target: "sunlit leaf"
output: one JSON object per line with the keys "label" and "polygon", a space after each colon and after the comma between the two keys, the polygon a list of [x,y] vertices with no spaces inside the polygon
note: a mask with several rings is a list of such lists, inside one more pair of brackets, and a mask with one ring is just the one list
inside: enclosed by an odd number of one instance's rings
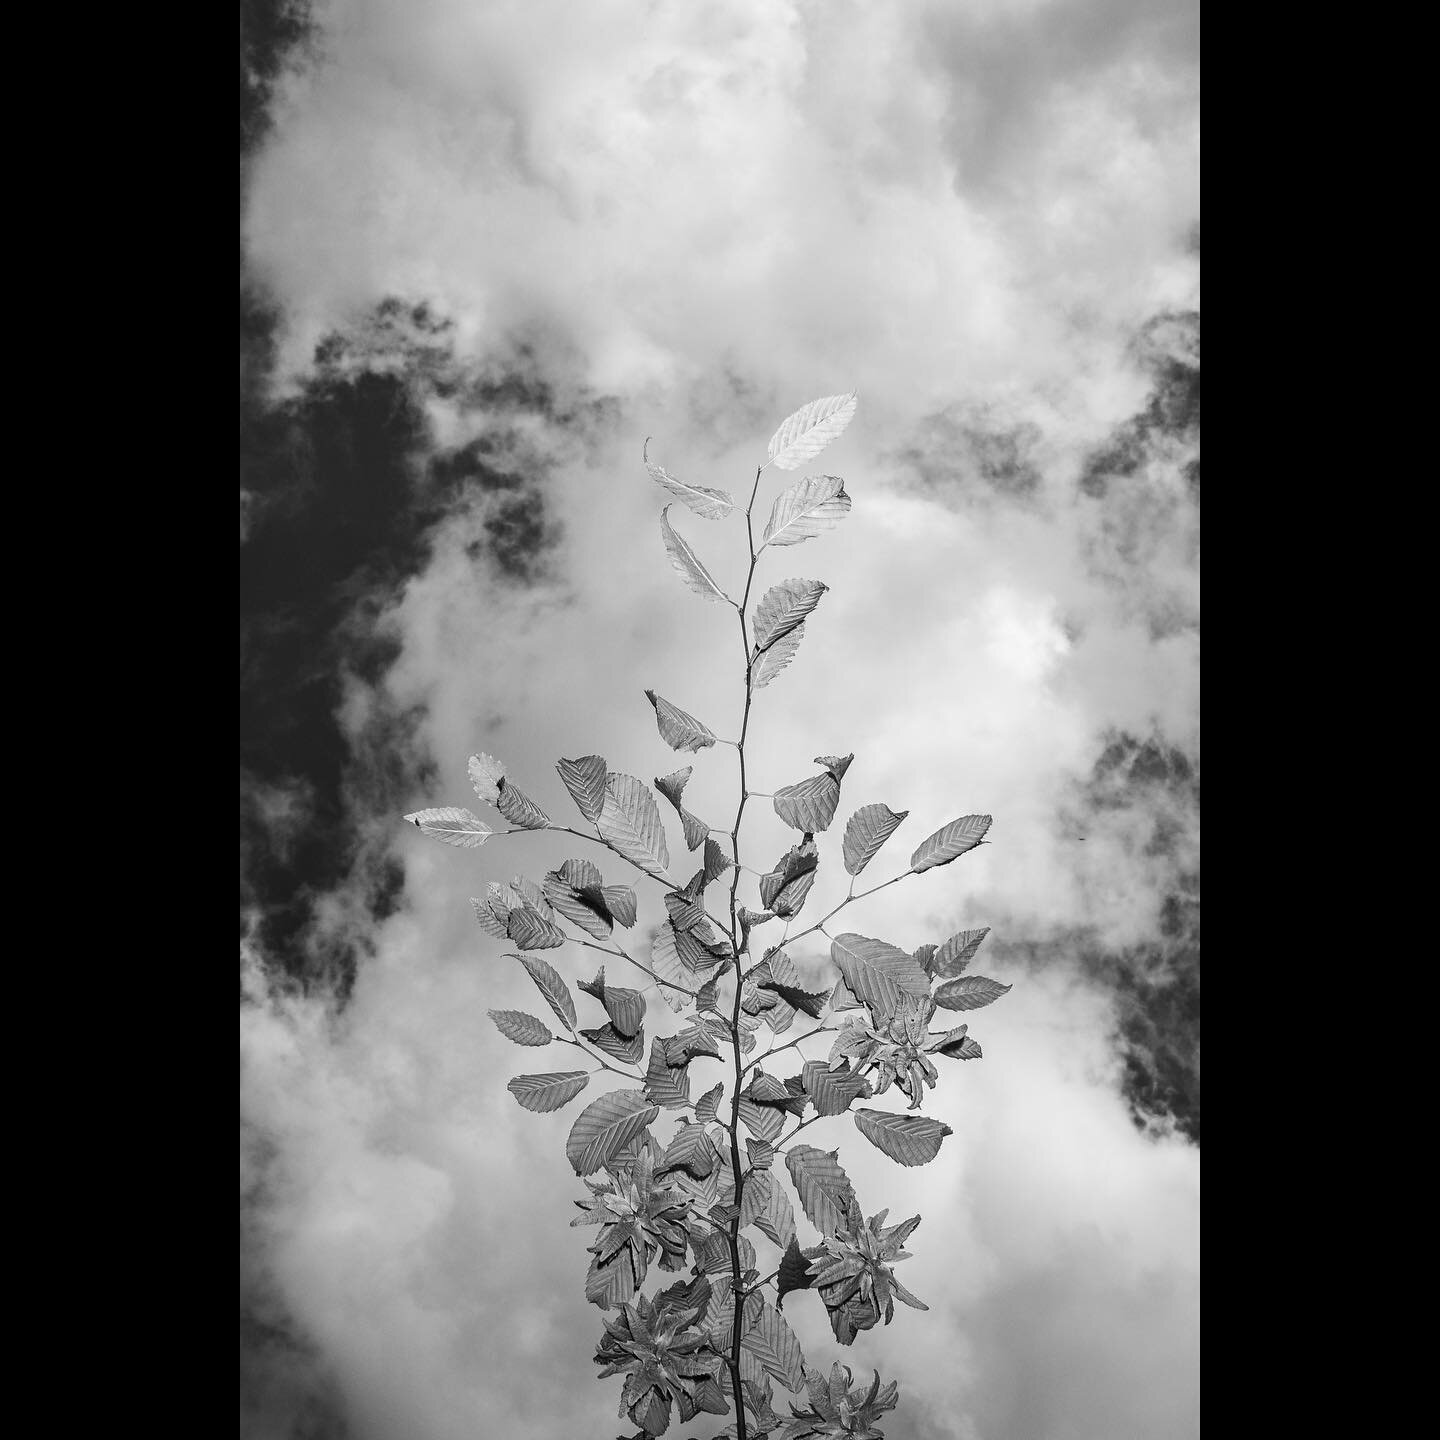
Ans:
{"label": "sunlit leaf", "polygon": [[772,804],[776,814],[788,825],[795,829],[809,833],[823,832],[827,829],[834,814],[840,795],[840,786],[834,775],[827,771],[775,791],[772,798]]}
{"label": "sunlit leaf", "polygon": [[648,461],[648,439],[644,451],[644,464],[651,478],[687,506],[690,510],[704,518],[711,519],[724,518],[734,509],[733,498],[724,491],[694,485],[680,480],[658,465]]}
{"label": "sunlit leaf", "polygon": [[486,932],[496,938],[504,940],[508,938],[508,929],[505,921],[498,917],[487,900],[469,896],[469,902],[478,922]]}
{"label": "sunlit leaf", "polygon": [[850,818],[847,824],[843,842],[844,867],[850,875],[858,876],[909,812],[894,812],[881,802],[860,807]]}
{"label": "sunlit leaf", "polygon": [[768,1142],[747,1137],[745,1142],[749,1161],[754,1170],[768,1170],[773,1162],[774,1152],[773,1146]]}
{"label": "sunlit leaf", "polygon": [[933,997],[935,1004],[940,1008],[961,1011],[972,1010],[989,1005],[1012,989],[1013,985],[1006,985],[984,976],[973,975],[960,977],[945,982],[936,988]]}
{"label": "sunlit leaf", "polygon": [[717,1108],[724,1092],[724,1083],[717,1083],[713,1088],[705,1093],[696,1104],[695,1113],[697,1121],[707,1123],[717,1119]]}
{"label": "sunlit leaf", "polygon": [[539,1113],[549,1113],[560,1108],[586,1088],[590,1076],[585,1070],[535,1075],[523,1075],[512,1078],[506,1087],[524,1109]]}
{"label": "sunlit leaf", "polygon": [[557,764],[557,770],[584,817],[593,823],[598,819],[604,802],[607,768],[603,756],[589,755],[576,760],[561,759]]}
{"label": "sunlit leaf", "polygon": [[486,1012],[504,1036],[518,1044],[530,1046],[542,1046],[551,1043],[554,1037],[552,1032],[541,1020],[524,1012],[492,1009]]}
{"label": "sunlit leaf", "polygon": [[674,750],[695,752],[714,745],[717,737],[703,722],[677,707],[654,691],[647,688],[644,692],[656,710],[657,724],[661,738]]}
{"label": "sunlit leaf", "polygon": [[750,674],[752,692],[763,688],[791,662],[804,634],[805,626],[803,622],[772,644],[753,661]]}
{"label": "sunlit leaf", "polygon": [[844,1112],[855,1099],[868,1097],[873,1090],[866,1078],[846,1068],[831,1071],[825,1061],[811,1060],[804,1063],[802,1078],[806,1091],[812,1098],[817,1114],[828,1116]]}
{"label": "sunlit leaf", "polygon": [[886,942],[852,933],[846,933],[833,938],[830,954],[850,990],[874,1012],[877,1020],[888,1020],[895,1012],[901,995],[929,996],[931,979],[911,955]]}
{"label": "sunlit leaf", "polygon": [[550,824],[549,818],[534,801],[507,780],[502,780],[499,784],[498,798],[495,803],[501,814],[514,825],[527,829],[547,829]]}
{"label": "sunlit leaf", "polygon": [[804,1362],[799,1343],[783,1316],[759,1295],[749,1295],[743,1310],[745,1327],[740,1346],[755,1357],[766,1371],[792,1391],[799,1391],[804,1385]]}
{"label": "sunlit leaf", "polygon": [[992,823],[992,816],[988,815],[966,815],[950,822],[930,836],[916,849],[911,858],[911,870],[917,873],[948,863],[980,844]]}
{"label": "sunlit leaf", "polygon": [[666,1149],[661,1163],[656,1170],[657,1176],[667,1170],[682,1169],[699,1180],[703,1180],[715,1170],[720,1158],[702,1123],[688,1124],[682,1122]]}
{"label": "sunlit leaf", "polygon": [[754,615],[753,639],[754,653],[758,655],[766,651],[805,622],[829,587],[822,582],[791,578],[771,587],[758,603]]}
{"label": "sunlit leaf", "polygon": [[565,943],[565,936],[558,926],[547,920],[536,911],[526,906],[518,906],[510,910],[507,922],[507,937],[523,950],[555,948]]}
{"label": "sunlit leaf", "polygon": [[585,1280],[585,1294],[587,1301],[604,1309],[616,1308],[630,1301],[638,1288],[635,1273],[633,1252],[628,1245],[602,1262],[599,1254],[592,1254]]}
{"label": "sunlit leaf", "polygon": [[404,816],[405,820],[420,829],[426,835],[458,848],[479,848],[492,833],[492,829],[470,811],[460,807],[437,807],[413,812]]}
{"label": "sunlit leaf", "polygon": [[493,805],[497,800],[499,793],[499,782],[505,778],[505,766],[494,758],[483,752],[469,757],[467,766],[473,788],[480,799]]}
{"label": "sunlit leaf", "polygon": [[932,975],[937,978],[950,979],[961,975],[990,931],[988,926],[980,929],[962,931],[948,938],[936,953],[930,968]]}
{"label": "sunlit leaf", "polygon": [[612,1023],[621,1035],[630,1036],[637,1033],[645,1017],[646,1007],[644,996],[639,991],[606,985],[603,1004]]}
{"label": "sunlit leaf", "polygon": [[787,546],[797,544],[835,526],[851,509],[851,497],[845,492],[843,479],[837,476],[822,475],[807,477],[791,485],[776,498],[762,538],[762,545]]}
{"label": "sunlit leaf", "polygon": [[688,542],[669,523],[667,506],[661,512],[660,521],[663,541],[673,568],[690,589],[708,600],[728,602],[729,598],[715,581]]}
{"label": "sunlit leaf", "polygon": [[613,1057],[627,1063],[638,1064],[645,1053],[645,1032],[642,1024],[633,1035],[626,1036],[617,1031],[613,1023],[607,1020],[602,1027],[579,1030],[581,1037]]}
{"label": "sunlit leaf", "polygon": [[927,1163],[937,1155],[943,1138],[953,1133],[951,1127],[926,1116],[905,1115],[871,1110],[853,1111],[857,1128],[871,1143],[902,1165],[912,1167]]}
{"label": "sunlit leaf", "polygon": [[760,1104],[742,1096],[738,1103],[739,1117],[756,1138],[773,1142],[777,1139],[784,1125],[785,1111],[780,1107]]}
{"label": "sunlit leaf", "polygon": [[667,869],[670,863],[668,848],[658,809],[650,790],[633,776],[612,772],[607,775],[604,802],[595,823],[602,838],[628,860],[650,873]]}
{"label": "sunlit leaf", "polygon": [[838,1150],[822,1151],[807,1145],[795,1144],[786,1151],[786,1164],[807,1218],[822,1235],[834,1235],[844,1228],[849,1206],[858,1203],[848,1177],[838,1162]]}
{"label": "sunlit leaf", "polygon": [[634,927],[637,915],[635,894],[632,887],[620,885],[604,886],[600,893],[603,902],[616,922],[627,928]]}
{"label": "sunlit leaf", "polygon": [[657,1037],[652,1039],[649,1061],[645,1083],[645,1089],[652,1102],[665,1108],[680,1108],[689,1104],[689,1081],[687,1064],[673,1066],[668,1063],[663,1042]]}
{"label": "sunlit leaf", "polygon": [[520,954],[514,956],[524,967],[558,1018],[571,1030],[575,1029],[577,1017],[573,998],[564,979],[548,962],[536,956]]}
{"label": "sunlit leaf", "polygon": [[566,1155],[578,1175],[591,1175],[640,1133],[660,1113],[641,1090],[619,1090],[609,1092],[592,1101],[578,1116],[567,1138]]}
{"label": "sunlit leaf", "polygon": [[783,470],[792,470],[814,457],[844,430],[854,416],[859,396],[851,394],[822,397],[810,402],[786,418],[772,437],[767,448],[768,462]]}
{"label": "sunlit leaf", "polygon": [[614,930],[612,917],[596,892],[597,887],[589,887],[583,892],[566,881],[562,872],[548,872],[543,889],[546,897],[555,910],[582,930],[599,940],[607,940]]}

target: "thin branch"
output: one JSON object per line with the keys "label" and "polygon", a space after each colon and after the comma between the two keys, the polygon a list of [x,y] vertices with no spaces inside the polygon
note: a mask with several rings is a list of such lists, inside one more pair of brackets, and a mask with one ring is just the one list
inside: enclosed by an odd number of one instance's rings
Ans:
{"label": "thin branch", "polygon": [[571,1044],[592,1058],[599,1060],[601,1068],[631,1080],[644,1080],[644,1073],[638,1071],[634,1073],[612,1066],[597,1052],[581,1040],[557,1035],[555,1038],[563,1043]]}

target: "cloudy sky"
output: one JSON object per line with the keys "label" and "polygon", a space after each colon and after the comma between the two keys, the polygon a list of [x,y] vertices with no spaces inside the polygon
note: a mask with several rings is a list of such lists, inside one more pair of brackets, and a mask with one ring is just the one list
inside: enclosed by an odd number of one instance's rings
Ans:
{"label": "cloudy sky", "polygon": [[[684,588],[666,559],[642,451],[683,479],[746,496],[777,423],[811,398],[858,390],[856,420],[805,472],[843,475],[854,508],[831,533],[761,559],[758,585],[800,575],[830,586],[792,665],[757,698],[746,753],[754,786],[769,791],[813,773],[812,756],[855,754],[803,924],[844,897],[838,842],[850,810],[878,800],[910,816],[866,873],[887,880],[929,832],[961,813],[993,813],[992,844],[844,911],[843,926],[912,949],[966,927],[992,927],[973,968],[1015,987],[970,1022],[984,1060],[949,1064],[925,1107],[955,1131],[930,1166],[901,1170],[838,1118],[813,1127],[814,1143],[839,1149],[866,1209],[924,1216],[900,1277],[930,1305],[839,1349],[813,1295],[785,1307],[809,1359],[901,1381],[890,1440],[1181,1440],[1198,1434],[1199,942],[1198,508],[1199,484],[1198,7],[1189,0],[921,0],[912,3],[632,0],[241,0],[241,1303],[242,1434],[249,1440],[439,1440],[616,1436],[619,1381],[593,1379],[600,1313],[582,1297],[589,1231],[567,1228],[582,1188],[563,1156],[573,1113],[527,1114],[503,1088],[512,1074],[569,1066],[498,1036],[486,1008],[544,1009],[524,973],[475,924],[466,897],[581,854],[621,881],[622,862],[566,834],[497,837],[471,853],[434,844],[399,819],[422,805],[471,805],[466,757],[488,751],[560,823],[583,827],[553,764],[589,752],[646,781],[693,762],[687,807],[728,826],[737,793],[733,750],[676,756],[657,735],[649,687],[733,738],[744,699],[735,621]],[[745,580],[744,519],[708,522],[677,506],[670,517],[727,588]],[[747,809],[741,858],[766,870],[795,838],[762,801]],[[818,983],[830,961],[813,935],[791,953]],[[573,981],[598,959],[572,946],[546,954]],[[789,476],[765,471],[755,507],[762,519]],[[632,941],[664,915],[651,885]],[[652,993],[650,1028],[675,1024]]]}

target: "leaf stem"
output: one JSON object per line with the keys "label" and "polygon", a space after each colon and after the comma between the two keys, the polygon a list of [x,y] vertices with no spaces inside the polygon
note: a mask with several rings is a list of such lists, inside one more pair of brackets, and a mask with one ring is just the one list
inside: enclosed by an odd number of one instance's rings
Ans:
{"label": "leaf stem", "polygon": [[584,940],[573,937],[566,937],[570,942],[624,959],[647,975],[658,986],[665,986],[693,998],[700,993],[662,980],[654,971],[617,946],[607,946],[598,944],[590,940]]}
{"label": "leaf stem", "polygon": [[868,897],[904,879],[915,872],[908,870],[884,882],[858,894],[853,892],[853,879],[850,894],[820,920],[806,929],[793,935],[787,935],[783,943],[789,944],[816,931],[824,931],[825,923],[851,903]]}
{"label": "leaf stem", "polygon": [[836,1032],[840,1027],[827,1025],[814,1028],[796,1037],[782,1045],[772,1046],[761,1055],[747,1064],[744,1073],[760,1065],[770,1057],[787,1049],[797,1047],[804,1041],[818,1034]]}
{"label": "leaf stem", "polygon": [[631,1080],[644,1080],[644,1074],[638,1070],[634,1073],[611,1066],[598,1052],[580,1040],[557,1035],[556,1039],[579,1048],[592,1058],[597,1059],[600,1063],[601,1068]]}

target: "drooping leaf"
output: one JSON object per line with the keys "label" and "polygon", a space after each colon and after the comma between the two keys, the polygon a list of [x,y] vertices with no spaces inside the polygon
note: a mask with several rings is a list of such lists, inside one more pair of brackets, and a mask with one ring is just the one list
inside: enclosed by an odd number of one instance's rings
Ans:
{"label": "drooping leaf", "polygon": [[857,877],[907,815],[908,811],[894,812],[881,802],[860,807],[850,818],[847,824],[843,842],[844,868],[853,876]]}
{"label": "drooping leaf", "polygon": [[717,1117],[717,1109],[724,1092],[724,1083],[717,1083],[699,1099],[695,1108],[696,1122],[707,1123],[714,1121]]}
{"label": "drooping leaf", "polygon": [[778,860],[773,870],[761,878],[759,887],[762,904],[775,914],[788,918],[798,913],[814,880],[818,864],[817,849],[813,840],[807,837]]}
{"label": "drooping leaf", "polygon": [[920,873],[931,868],[948,863],[981,843],[992,822],[992,816],[988,815],[966,815],[950,822],[927,838],[915,851],[911,858],[911,868],[914,873]]}
{"label": "drooping leaf", "polygon": [[520,954],[511,956],[522,964],[558,1018],[573,1032],[578,1022],[573,998],[562,976],[547,961],[535,956]]}
{"label": "drooping leaf", "polygon": [[774,1152],[773,1146],[768,1142],[747,1137],[745,1142],[749,1161],[754,1170],[768,1170],[773,1162]]}
{"label": "drooping leaf", "polygon": [[829,587],[822,582],[791,578],[771,587],[758,603],[754,615],[753,653],[760,655],[804,623]]}
{"label": "drooping leaf", "polygon": [[654,784],[656,791],[666,798],[678,811],[681,807],[684,789],[693,771],[693,766],[687,765],[679,770],[663,777],[655,777]]}
{"label": "drooping leaf", "polygon": [[747,1297],[743,1312],[745,1328],[741,1340],[741,1347],[756,1358],[765,1370],[792,1391],[799,1391],[804,1385],[804,1362],[799,1343],[785,1319],[757,1293]]}
{"label": "drooping leaf", "polygon": [[526,904],[548,921],[554,921],[554,912],[541,887],[520,873],[512,877],[510,884]]}
{"label": "drooping leaf", "polygon": [[[703,518],[712,519],[724,518],[734,509],[734,502],[731,496],[722,490],[706,488],[679,480],[662,467],[648,461],[648,454],[643,463],[652,479],[682,502],[692,511]],[[648,453],[648,439],[645,447]]]}
{"label": "drooping leaf", "polygon": [[502,779],[499,783],[499,793],[495,803],[501,814],[514,825],[527,829],[547,829],[551,821],[535,802],[507,780]]}
{"label": "drooping leaf", "polygon": [[948,938],[935,955],[931,968],[932,975],[937,978],[950,979],[961,975],[990,931],[988,926],[979,929],[962,931]]}
{"label": "drooping leaf", "polygon": [[421,810],[405,815],[405,820],[420,829],[423,833],[452,846],[469,849],[478,848],[493,833],[492,829],[470,811],[461,807],[438,807]]}
{"label": "drooping leaf", "polygon": [[940,1008],[961,1011],[972,1010],[989,1005],[1012,989],[1013,985],[1006,985],[984,976],[973,975],[960,977],[945,982],[936,989],[933,996],[935,1004]]}
{"label": "drooping leaf", "polygon": [[505,766],[494,758],[483,752],[469,757],[468,770],[473,788],[479,798],[487,803],[495,804],[499,794],[499,782],[505,778]]}
{"label": "drooping leaf", "polygon": [[762,538],[762,545],[788,546],[800,543],[834,527],[851,510],[851,497],[845,492],[843,479],[837,476],[821,475],[807,477],[792,484],[776,498]]}
{"label": "drooping leaf", "polygon": [[665,1108],[676,1109],[689,1104],[689,1087],[688,1064],[673,1066],[668,1063],[663,1042],[657,1037],[652,1040],[645,1089],[652,1102]]}
{"label": "drooping leaf", "polygon": [[788,1105],[791,1097],[782,1079],[766,1073],[758,1067],[754,1071],[750,1082],[743,1094],[758,1103]]}
{"label": "drooping leaf", "polygon": [[980,1046],[967,1037],[968,1024],[963,1024],[958,1027],[939,1034],[933,1034],[929,1036],[923,1047],[927,1053],[942,1054],[952,1058],[966,1059],[981,1058]]}
{"label": "drooping leaf", "polygon": [[610,772],[606,778],[604,803],[595,823],[602,838],[628,860],[650,873],[667,869],[670,863],[668,848],[658,809],[650,790],[632,775]]}
{"label": "drooping leaf", "polygon": [[851,933],[846,933],[833,938],[830,954],[850,990],[873,1011],[877,1020],[888,1020],[898,1007],[901,995],[929,996],[931,979],[910,955],[887,942]]}
{"label": "drooping leaf", "polygon": [[673,750],[694,752],[715,745],[717,737],[705,724],[648,688],[645,693],[655,709],[658,729],[661,737]]}
{"label": "drooping leaf", "polygon": [[943,1138],[953,1133],[952,1128],[927,1116],[906,1115],[870,1110],[853,1111],[857,1128],[871,1143],[902,1165],[912,1167],[927,1163],[937,1155]]}
{"label": "drooping leaf", "polygon": [[711,883],[716,880],[732,867],[733,862],[724,852],[720,844],[712,839],[706,839],[703,857],[703,866],[706,884]]}
{"label": "drooping leaf", "polygon": [[793,1291],[811,1288],[814,1282],[809,1272],[809,1262],[801,1252],[797,1241],[792,1235],[781,1261],[777,1277],[777,1308],[782,1308],[785,1295]]}
{"label": "drooping leaf", "polygon": [[663,541],[673,567],[688,588],[710,601],[729,601],[729,598],[713,578],[688,542],[668,522],[668,505],[661,512],[660,521]]}
{"label": "drooping leaf", "polygon": [[625,1036],[615,1029],[613,1022],[607,1021],[602,1027],[580,1030],[580,1036],[606,1053],[627,1063],[638,1064],[645,1051],[645,1034],[643,1024],[632,1036]]}
{"label": "drooping leaf", "polygon": [[933,944],[926,944],[917,948],[913,957],[933,979],[934,973],[934,960],[938,947]]}
{"label": "drooping leaf", "polygon": [[844,430],[854,416],[859,396],[852,392],[848,394],[821,397],[806,404],[785,419],[772,437],[767,448],[768,462],[783,470],[793,470],[814,457]]}
{"label": "drooping leaf", "polygon": [[507,922],[507,937],[523,950],[533,950],[557,947],[565,943],[565,935],[558,927],[528,906],[518,906],[510,910]]}
{"label": "drooping leaf", "polygon": [[644,996],[636,990],[610,986],[606,986],[602,1003],[616,1031],[625,1036],[631,1036],[637,1033],[645,1017],[646,1007]]}
{"label": "drooping leaf", "polygon": [[817,756],[814,763],[823,765],[832,773],[837,782],[842,781],[846,772],[853,761],[854,757],[853,752],[845,756]]}
{"label": "drooping leaf", "polygon": [[786,1164],[807,1218],[823,1236],[834,1235],[844,1228],[849,1207],[858,1202],[848,1177],[838,1162],[838,1150],[822,1151],[807,1145],[792,1145],[786,1152]]}
{"label": "drooping leaf", "polygon": [[604,802],[607,768],[603,756],[589,755],[576,760],[562,759],[558,762],[556,768],[580,811],[585,818],[593,823],[598,819]]}
{"label": "drooping leaf", "polygon": [[657,1117],[659,1111],[642,1090],[618,1090],[606,1093],[590,1103],[578,1116],[567,1138],[566,1155],[578,1175],[591,1175],[623,1148]]}
{"label": "drooping leaf", "polygon": [[772,642],[768,648],[751,662],[750,680],[752,692],[762,689],[791,662],[804,634],[805,626],[803,622],[782,637]]}
{"label": "drooping leaf", "polygon": [[954,1058],[965,1060],[983,1058],[983,1053],[980,1045],[972,1038],[968,1037],[963,1039],[957,1045],[948,1045],[940,1048],[938,1052]]}
{"label": "drooping leaf", "polygon": [[494,1009],[486,1011],[501,1033],[516,1043],[529,1046],[542,1046],[551,1043],[554,1037],[552,1032],[541,1020],[524,1012]]}
{"label": "drooping leaf", "polygon": [[849,1070],[847,1062],[842,1062],[846,1068],[831,1071],[825,1061],[811,1060],[804,1063],[802,1078],[806,1091],[812,1098],[817,1114],[828,1116],[844,1112],[855,1099],[868,1097],[873,1090],[865,1077]]}
{"label": "drooping leaf", "polygon": [[561,1108],[588,1086],[589,1073],[584,1071],[531,1075],[523,1075],[512,1078],[506,1087],[523,1108],[538,1113],[549,1113]]}

